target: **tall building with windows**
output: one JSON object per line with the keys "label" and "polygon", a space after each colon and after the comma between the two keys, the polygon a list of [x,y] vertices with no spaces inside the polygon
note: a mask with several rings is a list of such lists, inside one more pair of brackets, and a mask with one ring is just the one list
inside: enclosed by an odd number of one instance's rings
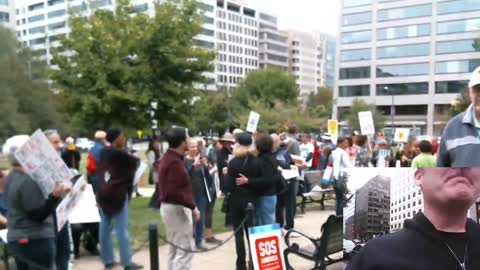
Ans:
{"label": "tall building with windows", "polygon": [[334,94],[337,101],[334,111],[334,117],[344,120],[352,101],[357,98],[373,103],[386,115],[394,114],[393,123],[389,120],[387,126],[418,128],[422,134],[437,135],[441,133],[448,110],[460,91],[466,87],[470,74],[480,63],[480,48],[474,45],[474,40],[480,36],[480,0],[343,0],[337,46],[336,84]]}
{"label": "tall building with windows", "polygon": [[273,67],[288,70],[288,35],[283,32],[278,30],[277,25],[277,18],[270,15],[264,13],[260,13],[259,36],[259,67],[263,69],[264,68]]}
{"label": "tall building with windows", "polygon": [[14,4],[13,0],[0,0],[0,25],[1,25],[5,26],[11,29],[15,29],[15,19]]}

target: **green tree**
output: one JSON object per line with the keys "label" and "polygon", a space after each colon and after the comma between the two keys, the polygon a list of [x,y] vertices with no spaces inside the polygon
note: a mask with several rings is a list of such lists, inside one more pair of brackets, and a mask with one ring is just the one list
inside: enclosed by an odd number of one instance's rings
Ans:
{"label": "green tree", "polygon": [[[321,129],[326,129],[327,125],[327,118],[322,118],[312,114],[298,103],[294,103],[286,104],[280,101],[273,101],[274,105],[270,108],[265,106],[263,102],[257,100],[255,101],[251,100],[248,107],[260,114],[260,118],[257,130],[271,133],[285,131],[290,126],[294,125],[301,131],[309,132],[318,131]],[[250,110],[241,110],[235,116],[235,121],[243,130],[246,126],[249,118]]]}
{"label": "green tree", "polygon": [[456,99],[452,102],[452,106],[450,110],[450,116],[453,117],[465,111],[470,106],[471,102],[471,101],[469,93],[469,88],[465,86],[465,89],[461,90],[458,95]]}
{"label": "green tree", "polygon": [[328,88],[322,87],[315,93],[310,93],[308,97],[306,105],[312,114],[317,115],[323,117],[329,118],[331,115],[333,107],[333,94],[332,90]]}
{"label": "green tree", "polygon": [[90,17],[71,16],[69,23],[72,32],[66,37],[60,37],[62,48],[54,51],[54,62],[58,65],[58,69],[52,70],[51,75],[61,93],[65,110],[72,116],[72,123],[76,123],[87,129],[105,128],[113,125],[135,129],[149,128],[153,119],[157,120],[159,126],[175,123],[182,124],[189,120],[191,98],[195,95],[195,84],[206,82],[202,72],[211,70],[215,54],[199,47],[194,37],[202,32],[202,16],[198,11],[197,3],[193,0],[186,0],[179,4],[168,2],[157,5],[154,18],[142,13],[136,13],[129,0],[117,0],[116,11],[98,10]]}
{"label": "green tree", "polygon": [[190,127],[194,130],[208,132],[211,128],[213,132],[223,133],[231,124],[231,120],[228,114],[228,103],[224,101],[228,99],[227,91],[223,90],[213,92],[205,91],[200,95],[199,100],[194,103],[192,110]]}
{"label": "green tree", "polygon": [[268,68],[250,72],[248,75],[233,92],[233,100],[237,108],[235,109],[244,109],[249,108],[249,101],[255,100],[260,102],[269,108],[273,108],[278,100],[279,101],[285,104],[295,104],[298,102],[299,90],[294,77],[290,76],[286,71],[275,68]]}
{"label": "green tree", "polygon": [[30,133],[38,128],[56,128],[62,130],[63,124],[61,119],[61,115],[57,112],[54,101],[54,95],[50,90],[47,82],[46,63],[38,60],[35,53],[24,47],[10,30],[0,26],[0,39],[2,43],[0,47],[0,120],[0,138],[4,138],[10,136],[21,133]]}
{"label": "green tree", "polygon": [[373,120],[375,128],[375,130],[380,130],[384,128],[386,119],[385,115],[378,111],[375,105],[366,103],[364,100],[359,99],[355,99],[352,103],[349,111],[346,115],[344,120],[346,120],[348,126],[355,130],[360,131],[360,125],[358,113],[362,111],[371,111],[373,116]]}

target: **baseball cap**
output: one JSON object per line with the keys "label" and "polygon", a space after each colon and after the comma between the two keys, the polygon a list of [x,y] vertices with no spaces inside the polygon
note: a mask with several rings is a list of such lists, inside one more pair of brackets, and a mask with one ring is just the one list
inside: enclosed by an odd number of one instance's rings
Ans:
{"label": "baseball cap", "polygon": [[473,72],[470,79],[469,86],[471,88],[475,86],[480,84],[480,66],[473,71]]}

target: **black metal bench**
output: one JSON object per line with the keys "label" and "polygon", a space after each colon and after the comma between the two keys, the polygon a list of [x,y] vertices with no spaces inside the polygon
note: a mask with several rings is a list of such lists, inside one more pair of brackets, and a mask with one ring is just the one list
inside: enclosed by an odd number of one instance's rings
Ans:
{"label": "black metal bench", "polygon": [[305,209],[307,204],[319,204],[322,210],[326,209],[325,208],[325,203],[326,195],[335,193],[333,188],[321,188],[321,180],[323,176],[323,171],[309,171],[304,173],[304,178],[303,183],[300,183],[300,185],[303,185],[303,189],[299,189],[298,197],[299,196],[301,197],[301,201],[297,205],[301,210],[302,213],[305,213]]}
{"label": "black metal bench", "polygon": [[[343,216],[339,216],[331,215],[321,227],[321,237],[317,239],[312,238],[298,231],[290,231],[285,235],[285,240],[287,247],[284,251],[284,256],[286,264],[287,270],[295,270],[290,263],[288,257],[290,255],[295,255],[307,260],[315,262],[315,267],[310,270],[326,270],[326,266],[343,260],[343,257],[338,259],[333,259],[329,256],[343,251]],[[292,233],[298,234],[307,239],[312,243],[314,248],[313,250],[300,247],[300,245],[296,243],[291,243],[290,237]]]}

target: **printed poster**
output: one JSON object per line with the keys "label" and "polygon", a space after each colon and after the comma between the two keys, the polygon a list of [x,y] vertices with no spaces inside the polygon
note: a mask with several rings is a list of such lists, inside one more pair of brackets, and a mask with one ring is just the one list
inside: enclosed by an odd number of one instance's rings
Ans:
{"label": "printed poster", "polygon": [[57,208],[56,210],[57,220],[57,228],[59,232],[63,227],[69,218],[74,208],[76,208],[79,203],[80,202],[85,190],[86,190],[88,185],[85,181],[82,175],[77,181],[70,192],[68,193]]}
{"label": "printed poster", "polygon": [[246,131],[251,133],[255,133],[257,131],[257,127],[259,122],[260,116],[259,114],[251,110],[249,118],[247,125]]}

